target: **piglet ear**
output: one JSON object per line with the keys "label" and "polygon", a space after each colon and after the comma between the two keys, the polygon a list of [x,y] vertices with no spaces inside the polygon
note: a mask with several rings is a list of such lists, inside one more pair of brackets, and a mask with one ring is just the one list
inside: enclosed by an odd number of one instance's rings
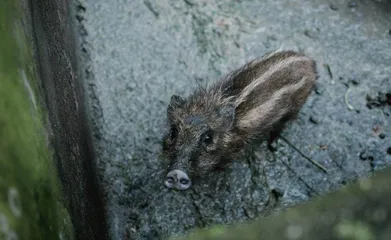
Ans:
{"label": "piglet ear", "polygon": [[183,98],[178,95],[172,95],[170,101],[170,102],[167,109],[167,115],[169,119],[172,119],[172,115],[175,110],[176,109],[182,107],[184,105],[185,101]]}
{"label": "piglet ear", "polygon": [[172,95],[170,100],[170,104],[168,104],[172,107],[181,107],[184,103],[185,102],[183,98],[181,96],[177,95]]}
{"label": "piglet ear", "polygon": [[230,104],[223,105],[219,110],[219,113],[221,117],[223,117],[224,120],[226,124],[230,127],[232,126],[235,120],[236,114],[236,109],[234,105],[230,103]]}

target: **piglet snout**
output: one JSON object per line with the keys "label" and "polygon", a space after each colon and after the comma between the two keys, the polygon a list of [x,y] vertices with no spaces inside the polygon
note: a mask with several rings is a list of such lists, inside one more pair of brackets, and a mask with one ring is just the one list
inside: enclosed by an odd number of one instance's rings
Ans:
{"label": "piglet snout", "polygon": [[176,169],[171,171],[166,175],[166,178],[164,184],[167,188],[179,190],[184,190],[188,189],[191,185],[191,181],[187,174],[184,172]]}

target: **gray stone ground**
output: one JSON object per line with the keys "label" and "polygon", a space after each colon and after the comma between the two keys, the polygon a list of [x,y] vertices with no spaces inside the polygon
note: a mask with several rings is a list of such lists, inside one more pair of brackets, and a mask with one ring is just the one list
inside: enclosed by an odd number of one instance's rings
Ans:
{"label": "gray stone ground", "polygon": [[[273,212],[340,188],[347,183],[368,175],[391,164],[391,155],[387,154],[387,148],[391,147],[391,105],[379,104],[379,93],[391,93],[391,2],[379,3],[375,1],[339,1],[303,0],[279,1],[155,0],[134,1],[126,0],[78,0],[76,4],[79,33],[83,52],[82,63],[86,74],[94,136],[101,178],[105,186],[105,197],[109,205],[110,229],[113,239],[159,239],[174,234],[182,234],[192,228],[247,220],[266,215],[267,209]],[[316,60],[320,76],[316,90],[311,96],[301,113],[300,118],[285,131],[284,136],[304,153],[327,168],[329,173],[323,172],[303,158],[299,153],[280,139],[276,155],[266,151],[264,145],[254,147],[254,153],[234,162],[230,171],[214,175],[195,185],[193,190],[184,192],[167,191],[162,184],[162,169],[158,157],[166,107],[171,94],[188,94],[197,81],[210,81],[251,59],[278,48],[301,50]],[[269,195],[268,186],[275,192]]]}

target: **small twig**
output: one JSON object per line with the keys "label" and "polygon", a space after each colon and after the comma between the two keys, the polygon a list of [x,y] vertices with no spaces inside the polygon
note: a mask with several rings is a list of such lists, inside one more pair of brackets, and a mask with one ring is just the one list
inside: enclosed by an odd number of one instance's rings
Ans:
{"label": "small twig", "polygon": [[317,195],[320,195],[316,190],[307,183],[299,176],[298,175],[285,161],[281,160],[282,163],[292,172],[293,172],[300,181],[303,182],[304,185],[313,192]]}
{"label": "small twig", "polygon": [[264,213],[264,216],[270,215],[271,211],[276,207],[278,199],[277,198],[273,193],[268,180],[267,178],[266,169],[265,171],[265,166],[263,166],[262,170],[264,181],[267,186],[268,192],[269,190],[269,195],[267,200],[265,203],[265,207],[262,212]]}
{"label": "small twig", "polygon": [[188,0],[184,0],[184,2],[190,6],[194,6],[194,2],[193,4],[192,2]]}
{"label": "small twig", "polygon": [[329,75],[330,79],[333,79],[333,76],[330,65],[328,64],[323,64],[327,71]]}
{"label": "small twig", "polygon": [[382,115],[384,121],[387,121],[387,119],[384,114],[383,110],[379,109],[377,110],[379,110],[381,115]]}
{"label": "small twig", "polygon": [[279,137],[284,141],[291,147],[295,150],[303,157],[307,160],[311,162],[311,163],[315,165],[326,173],[329,171],[323,166],[319,163],[313,160],[307,156],[291,143],[286,138],[282,136]]}
{"label": "small twig", "polygon": [[351,90],[351,88],[348,88],[346,92],[344,97],[344,101],[347,106],[349,110],[354,110],[354,108],[348,101],[348,97]]}
{"label": "small twig", "polygon": [[156,18],[160,17],[159,16],[159,12],[153,8],[153,7],[150,1],[148,0],[144,0],[144,5],[153,13]]}

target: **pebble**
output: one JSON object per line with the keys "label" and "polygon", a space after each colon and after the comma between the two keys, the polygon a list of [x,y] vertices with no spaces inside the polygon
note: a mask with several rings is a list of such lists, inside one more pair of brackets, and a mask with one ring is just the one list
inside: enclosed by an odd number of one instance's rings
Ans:
{"label": "pebble", "polygon": [[350,8],[354,8],[357,7],[357,3],[355,1],[351,1],[348,3],[348,7]]}
{"label": "pebble", "polygon": [[356,86],[359,84],[359,80],[355,78],[349,78],[348,82],[349,80],[349,83],[351,83]]}
{"label": "pebble", "polygon": [[316,117],[312,116],[311,115],[309,119],[310,121],[311,122],[315,124],[318,124],[319,122],[319,121]]}
{"label": "pebble", "polygon": [[324,91],[322,87],[318,84],[316,84],[315,87],[315,93],[318,95],[322,95],[322,94]]}
{"label": "pebble", "polygon": [[339,10],[338,9],[338,8],[335,4],[331,3],[330,3],[329,7],[331,7],[329,8],[335,11]]}
{"label": "pebble", "polygon": [[368,155],[366,151],[365,150],[363,151],[359,154],[360,159],[362,160],[366,160],[368,157]]}

